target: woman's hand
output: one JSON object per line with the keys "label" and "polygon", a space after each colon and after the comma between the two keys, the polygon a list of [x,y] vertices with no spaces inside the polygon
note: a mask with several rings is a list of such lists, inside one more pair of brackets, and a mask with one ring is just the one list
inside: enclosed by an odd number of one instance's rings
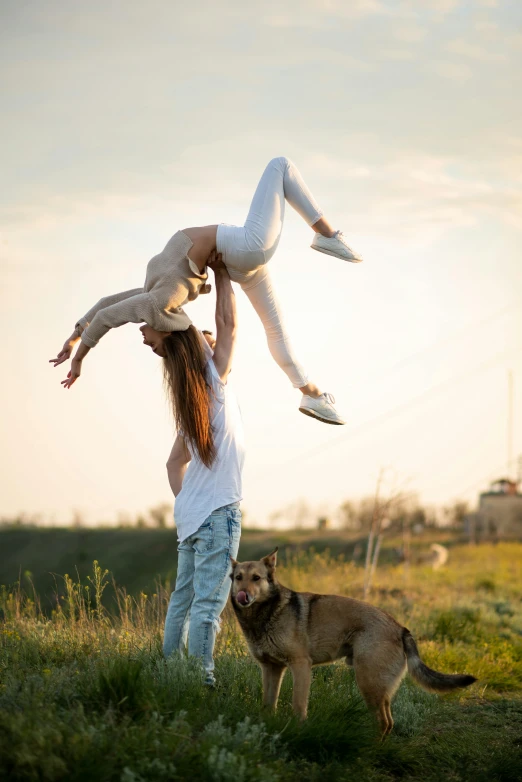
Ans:
{"label": "woman's hand", "polygon": [[68,360],[71,356],[74,347],[79,338],[78,334],[75,330],[71,335],[65,342],[61,350],[57,354],[56,358],[49,360],[49,363],[53,363],[55,367],[59,365]]}
{"label": "woman's hand", "polygon": [[222,260],[222,253],[217,253],[214,249],[207,260],[207,266],[215,272],[217,271],[228,270]]}
{"label": "woman's hand", "polygon": [[[82,361],[90,350],[88,346],[81,342],[71,363],[71,368],[65,380],[61,381],[62,386],[65,388],[70,388],[79,377],[81,374]],[[67,357],[61,358],[61,354],[58,354],[57,359],[52,361],[56,361],[55,366],[65,361]],[[65,343],[64,350],[65,350],[67,343]]]}
{"label": "woman's hand", "polygon": [[71,369],[68,373],[66,380],[61,381],[62,386],[67,389],[71,387],[81,374],[82,360],[74,357],[71,363]]}

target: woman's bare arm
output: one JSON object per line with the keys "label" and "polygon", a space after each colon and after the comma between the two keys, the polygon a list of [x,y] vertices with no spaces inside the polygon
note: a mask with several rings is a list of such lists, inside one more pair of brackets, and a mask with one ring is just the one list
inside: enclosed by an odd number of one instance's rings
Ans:
{"label": "woman's bare arm", "polygon": [[213,360],[219,375],[224,383],[231,369],[234,348],[236,339],[237,321],[235,296],[230,278],[227,270],[221,259],[221,255],[213,253],[208,264],[214,271],[216,288],[216,341]]}
{"label": "woman's bare arm", "polygon": [[181,490],[184,476],[188,465],[191,459],[190,453],[182,436],[178,434],[174,443],[171,453],[167,462],[167,470],[169,482],[172,490],[175,497],[177,497]]}

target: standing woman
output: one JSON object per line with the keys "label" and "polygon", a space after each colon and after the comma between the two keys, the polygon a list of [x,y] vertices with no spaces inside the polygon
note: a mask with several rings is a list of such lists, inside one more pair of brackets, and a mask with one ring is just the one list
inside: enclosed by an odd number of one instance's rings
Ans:
{"label": "standing woman", "polygon": [[[188,228],[174,234],[161,253],[149,262],[144,286],[103,298],[76,324],[75,330],[52,363],[56,366],[69,359],[76,341],[81,338],[82,342],[73,358],[68,378],[61,383],[68,389],[80,375],[83,359],[107,331],[129,322],[144,322],[160,333],[186,329],[191,322],[181,307],[201,294],[209,291],[205,269],[208,256],[215,251],[221,254],[231,279],[240,284],[263,323],[270,351],[275,361],[286,374],[293,386],[302,392],[299,411],[323,422],[337,425],[346,423],[334,408],[334,398],[309,380],[308,375],[295,357],[285,327],[281,309],[272,285],[267,266],[278,246],[284,221],[285,203],[289,203],[313,230],[312,249],[351,262],[363,260],[347,243],[342,232],[334,230],[314,200],[295,165],[284,156],[269,161],[256,190],[244,226],[216,225]],[[318,327],[317,306],[327,299],[327,290],[336,280],[329,269],[322,268],[319,275],[321,283],[316,300],[310,302],[310,327]]]}
{"label": "standing woman", "polygon": [[[239,503],[242,498],[242,475],[244,452],[242,421],[237,401],[226,381],[231,368],[236,332],[235,298],[227,269],[213,253],[209,263],[214,270],[217,297],[216,310],[216,341],[213,354],[204,336],[191,325],[186,331],[175,331],[162,339],[159,348],[164,359],[164,374],[166,386],[171,395],[178,434],[167,464],[169,481],[175,497],[175,518],[179,541],[176,585],[169,602],[164,635],[164,653],[167,658],[173,651],[188,648],[189,655],[202,659],[206,685],[215,683],[213,652],[219,621],[230,591],[230,557],[235,558],[239,547],[241,514]],[[154,349],[157,336],[146,325],[142,329],[146,343]]]}

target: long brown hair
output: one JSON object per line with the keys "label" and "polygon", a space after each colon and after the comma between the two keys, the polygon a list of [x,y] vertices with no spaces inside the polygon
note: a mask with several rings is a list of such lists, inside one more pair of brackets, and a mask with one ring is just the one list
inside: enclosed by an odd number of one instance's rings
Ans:
{"label": "long brown hair", "polygon": [[206,362],[203,348],[196,328],[191,324],[187,330],[171,332],[162,342],[165,354],[163,364],[164,383],[171,402],[176,427],[197,452],[202,462],[207,468],[211,467],[216,456],[216,451],[210,417],[211,397],[211,390],[206,373]]}

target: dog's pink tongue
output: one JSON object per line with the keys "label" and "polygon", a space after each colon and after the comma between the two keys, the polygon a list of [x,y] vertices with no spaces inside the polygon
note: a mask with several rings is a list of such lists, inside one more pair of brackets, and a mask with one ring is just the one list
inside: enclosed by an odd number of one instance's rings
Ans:
{"label": "dog's pink tongue", "polygon": [[237,601],[242,605],[247,605],[248,601],[248,599],[247,595],[245,591],[239,591],[236,596]]}

